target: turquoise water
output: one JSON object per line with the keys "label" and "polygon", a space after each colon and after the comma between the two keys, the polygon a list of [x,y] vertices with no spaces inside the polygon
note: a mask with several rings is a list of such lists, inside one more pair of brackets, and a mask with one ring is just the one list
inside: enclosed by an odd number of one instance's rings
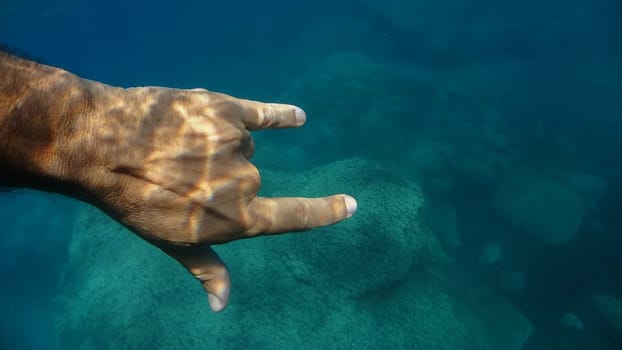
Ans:
{"label": "turquoise water", "polygon": [[253,161],[262,172],[264,195],[322,195],[340,192],[352,193],[360,202],[357,215],[345,223],[299,235],[259,238],[215,247],[229,267],[233,284],[230,305],[221,314],[213,314],[200,287],[180,266],[90,206],[56,195],[30,191],[0,192],[1,255],[0,349],[124,348],[303,349],[618,349],[622,347],[622,206],[622,88],[622,4],[617,0],[508,2],[443,0],[215,2],[184,4],[169,2],[9,1],[0,4],[0,41],[45,63],[67,69],[83,77],[123,87],[153,85],[188,88],[201,87],[249,99],[297,104],[307,111],[308,121],[302,129],[253,133],[257,148]]}

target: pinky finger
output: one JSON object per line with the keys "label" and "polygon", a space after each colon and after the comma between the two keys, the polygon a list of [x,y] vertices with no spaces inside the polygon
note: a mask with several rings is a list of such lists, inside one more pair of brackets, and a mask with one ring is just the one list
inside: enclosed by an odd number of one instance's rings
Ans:
{"label": "pinky finger", "polygon": [[257,197],[250,203],[249,210],[251,222],[247,234],[251,236],[262,234],[276,234],[294,231],[301,231],[332,224],[351,217],[357,209],[357,201],[349,195],[335,195],[326,197],[316,198],[292,197],[270,198]]}

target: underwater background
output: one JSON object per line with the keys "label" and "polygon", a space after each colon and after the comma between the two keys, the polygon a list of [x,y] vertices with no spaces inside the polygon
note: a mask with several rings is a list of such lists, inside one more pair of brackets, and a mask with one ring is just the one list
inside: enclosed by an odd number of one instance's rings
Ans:
{"label": "underwater background", "polygon": [[301,129],[254,132],[257,149],[253,161],[262,173],[262,196],[351,194],[359,201],[358,213],[347,222],[301,234],[257,238],[214,247],[229,267],[232,280],[231,304],[220,314],[211,313],[203,290],[181,266],[95,209],[59,195],[23,190],[0,193],[0,348],[5,349],[367,349],[622,349],[622,2],[615,0],[467,1],[463,0],[201,1],[49,1],[3,0],[0,5],[0,42],[50,65],[61,67],[86,78],[124,87],[151,85],[214,90],[249,99],[295,104],[305,109],[309,120]]}

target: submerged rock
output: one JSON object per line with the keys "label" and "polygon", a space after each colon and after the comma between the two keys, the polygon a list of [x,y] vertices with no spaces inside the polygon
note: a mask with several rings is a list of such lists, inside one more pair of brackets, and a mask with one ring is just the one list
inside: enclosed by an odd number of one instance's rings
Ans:
{"label": "submerged rock", "polygon": [[522,233],[529,234],[545,244],[562,243],[572,238],[582,222],[586,209],[585,199],[573,190],[547,176],[529,171],[518,173],[502,182],[497,188],[493,197],[492,206],[498,217]]}
{"label": "submerged rock", "polygon": [[596,314],[597,318],[596,326],[613,341],[618,345],[622,347],[622,299],[603,295],[593,295],[588,300],[588,304],[590,307],[592,312]]}
{"label": "submerged rock", "polygon": [[283,236],[273,242],[274,254],[280,257],[298,280],[307,282],[322,290],[330,290],[334,295],[357,296],[379,288],[385,288],[402,280],[412,266],[437,263],[446,260],[446,256],[437,239],[420,225],[419,212],[424,202],[421,192],[415,184],[397,176],[379,165],[359,159],[350,159],[314,169],[298,176],[264,173],[264,189],[275,196],[297,195],[314,196],[342,192],[352,194],[357,200],[359,208],[355,217],[336,226],[318,229],[308,234]]}
{"label": "submerged rock", "polygon": [[561,321],[564,326],[572,329],[579,330],[583,330],[584,326],[582,322],[578,316],[576,314],[568,312],[563,315]]}
{"label": "submerged rock", "polygon": [[372,163],[358,159],[351,159],[297,174],[264,172],[264,195],[322,195],[341,191],[353,194],[359,202],[358,214],[346,222],[311,232],[238,241],[214,248],[228,265],[232,281],[230,305],[221,313],[211,313],[202,287],[176,262],[94,209],[88,209],[83,214],[73,236],[68,262],[57,300],[57,333],[63,348],[184,349],[194,348],[235,349],[403,348],[416,349],[520,349],[532,330],[523,315],[468,273],[450,264],[434,235],[419,225],[419,209],[423,200],[416,185]]}
{"label": "submerged rock", "polygon": [[479,255],[479,261],[484,264],[492,264],[498,261],[502,256],[501,247],[499,243],[495,242],[489,242],[484,245]]}
{"label": "submerged rock", "polygon": [[569,183],[574,189],[586,196],[590,196],[597,197],[602,196],[607,190],[607,185],[605,181],[599,177],[595,175],[587,173],[573,173],[568,176]]}

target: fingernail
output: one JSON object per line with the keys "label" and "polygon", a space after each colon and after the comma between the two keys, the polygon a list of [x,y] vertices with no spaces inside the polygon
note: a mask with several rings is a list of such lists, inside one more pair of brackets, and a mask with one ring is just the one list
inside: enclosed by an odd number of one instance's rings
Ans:
{"label": "fingernail", "polygon": [[301,124],[305,123],[306,119],[306,113],[301,109],[297,107],[295,109],[295,115],[296,121],[300,124]]}
{"label": "fingernail", "polygon": [[[225,273],[222,280],[215,282],[211,284],[211,293],[208,289],[208,299],[211,309],[215,312],[220,312],[225,308],[228,303],[230,290],[228,275]],[[220,281],[222,283],[216,283]]]}
{"label": "fingernail", "polygon": [[208,293],[208,298],[209,304],[211,308],[214,312],[219,312],[223,310],[226,305],[225,303],[224,303],[216,296],[214,294]]}
{"label": "fingernail", "polygon": [[344,200],[347,211],[347,215],[346,218],[350,217],[356,212],[357,208],[357,203],[355,199],[351,196],[347,195],[344,195]]}

